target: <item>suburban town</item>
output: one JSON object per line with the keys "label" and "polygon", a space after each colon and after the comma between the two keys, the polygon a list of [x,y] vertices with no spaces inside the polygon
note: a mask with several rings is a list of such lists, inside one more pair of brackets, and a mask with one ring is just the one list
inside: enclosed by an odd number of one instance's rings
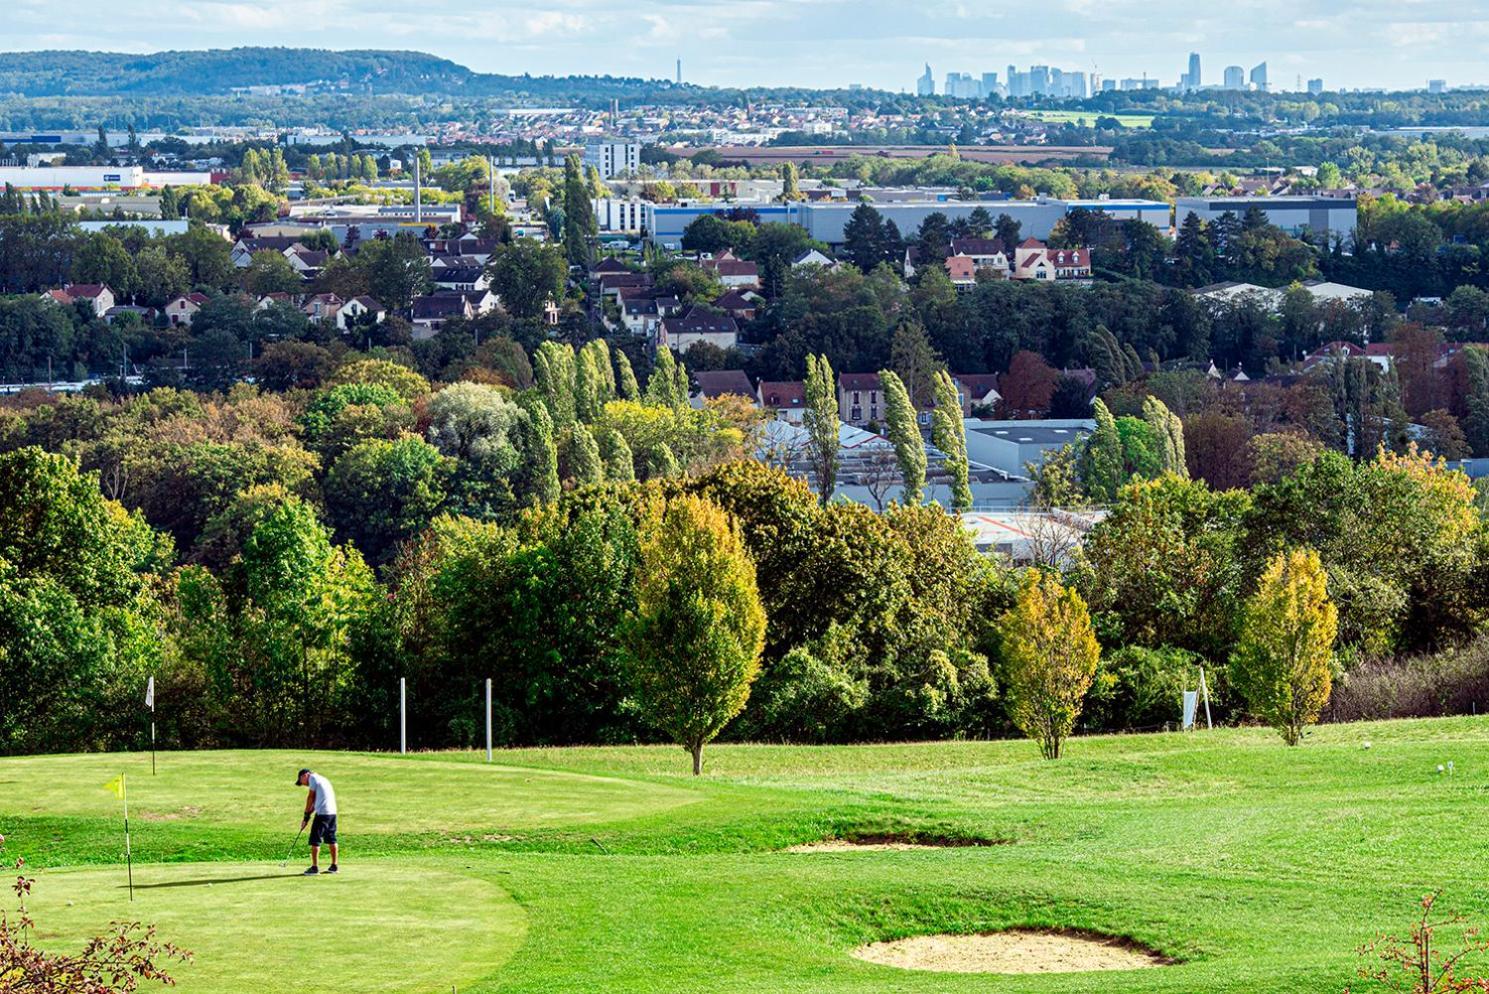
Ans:
{"label": "suburban town", "polygon": [[[903,39],[906,14],[869,4],[841,62],[810,86],[786,67],[815,14],[763,4],[673,53],[669,5],[636,0],[649,32],[605,74],[553,70],[532,40],[554,31],[589,52],[599,8],[525,12],[502,58],[472,58],[472,20],[431,9],[426,52],[401,50],[381,12],[365,12],[369,48],[286,48],[269,26],[284,10],[203,14],[167,52],[123,26],[118,52],[59,49],[30,5],[0,63],[0,818],[0,858],[17,878],[0,910],[0,992],[252,994],[292,984],[310,994],[561,992],[1464,992],[1489,989],[1478,804],[1489,778],[1489,425],[1489,86],[1466,83],[1475,61],[1400,43],[1401,65],[1373,65],[1350,38],[1295,51],[1250,27],[1131,45],[1100,16],[1080,46],[1040,39],[967,45],[940,11]],[[162,16],[149,0],[125,0],[135,20]],[[642,53],[661,68],[622,76]]]}

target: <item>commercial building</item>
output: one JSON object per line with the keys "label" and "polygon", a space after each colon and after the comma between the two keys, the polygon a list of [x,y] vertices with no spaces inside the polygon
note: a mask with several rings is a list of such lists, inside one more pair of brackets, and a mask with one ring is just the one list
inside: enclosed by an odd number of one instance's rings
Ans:
{"label": "commercial building", "polygon": [[[893,221],[903,234],[910,236],[930,214],[939,213],[951,220],[968,217],[979,208],[995,217],[1004,213],[1021,223],[1022,236],[1043,240],[1049,237],[1055,225],[1070,211],[1080,209],[1103,212],[1117,220],[1141,219],[1165,231],[1170,225],[1171,209],[1167,203],[1147,200],[1064,200],[1045,198],[1030,200],[946,201],[923,199],[872,204],[885,220]],[[794,223],[806,229],[812,238],[833,245],[842,245],[844,228],[859,204],[851,202],[802,202],[787,204],[703,202],[699,203],[657,204],[642,202],[642,223],[645,236],[654,243],[673,250],[681,247],[682,234],[691,222],[706,214],[729,214],[735,211],[749,211],[760,222]]]}
{"label": "commercial building", "polygon": [[1269,91],[1268,72],[1267,62],[1262,62],[1250,71],[1249,79],[1253,89],[1264,92]]}
{"label": "commercial building", "polygon": [[639,142],[603,141],[588,143],[585,147],[583,157],[583,165],[595,167],[603,180],[624,174],[634,174],[639,170],[641,146]]}
{"label": "commercial building", "polygon": [[1321,95],[1324,91],[1324,82],[1322,78],[1314,78],[1307,81],[1307,92],[1311,95]]}
{"label": "commercial building", "polygon": [[970,460],[995,469],[1013,478],[1027,478],[1028,466],[1041,466],[1049,452],[1080,440],[1094,431],[1095,423],[1093,419],[1053,419],[1002,421],[967,419],[965,423],[967,451]]}
{"label": "commercial building", "polygon": [[60,191],[65,188],[76,190],[125,190],[166,186],[205,185],[212,183],[212,174],[193,172],[150,172],[139,166],[0,166],[0,186],[8,185],[20,190],[37,190]]}
{"label": "commercial building", "polygon": [[1208,223],[1228,212],[1240,215],[1255,206],[1266,214],[1268,221],[1290,234],[1297,235],[1307,231],[1319,236],[1340,235],[1349,243],[1357,223],[1356,201],[1353,197],[1284,196],[1280,197],[1225,197],[1221,198],[1181,197],[1176,200],[1175,221],[1180,226],[1191,212]]}
{"label": "commercial building", "polygon": [[1231,91],[1239,91],[1246,89],[1246,74],[1244,68],[1238,65],[1225,66],[1223,77],[1223,89]]}
{"label": "commercial building", "polygon": [[603,233],[633,233],[641,231],[643,226],[643,208],[646,203],[637,197],[625,198],[608,197],[595,199],[594,205],[598,223],[598,230]]}
{"label": "commercial building", "polygon": [[1188,61],[1188,70],[1181,76],[1180,89],[1187,91],[1197,90],[1201,88],[1202,84],[1201,59],[1198,53],[1191,52]]}
{"label": "commercial building", "polygon": [[917,96],[931,96],[935,94],[935,82],[931,68],[927,62],[923,75],[917,79]]}

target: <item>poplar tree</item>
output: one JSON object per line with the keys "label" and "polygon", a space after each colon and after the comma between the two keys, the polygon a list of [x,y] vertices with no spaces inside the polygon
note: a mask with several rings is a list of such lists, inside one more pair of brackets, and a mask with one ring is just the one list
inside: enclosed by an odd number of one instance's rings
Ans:
{"label": "poplar tree", "polygon": [[576,422],[569,431],[568,446],[568,476],[577,485],[597,484],[604,481],[604,467],[597,441],[587,425],[581,422]]}
{"label": "poplar tree", "polygon": [[805,409],[803,413],[803,426],[808,434],[808,459],[818,483],[819,500],[825,506],[835,492],[840,444],[840,426],[838,402],[834,374],[827,357],[808,354],[807,359],[807,374],[805,384]]}
{"label": "poplar tree", "polygon": [[1083,485],[1088,495],[1097,502],[1108,503],[1114,501],[1123,483],[1123,445],[1115,420],[1102,400],[1098,399],[1093,402],[1093,415],[1096,422],[1095,430],[1086,440],[1080,463],[1080,472]]}
{"label": "poplar tree", "polygon": [[879,373],[885,401],[887,435],[894,446],[903,484],[901,502],[905,504],[919,504],[923,502],[927,463],[924,443],[917,424],[915,409],[899,376],[890,370],[883,370]]}
{"label": "poplar tree", "polygon": [[1171,473],[1187,479],[1188,473],[1182,420],[1170,411],[1163,402],[1150,394],[1143,402],[1143,418],[1152,427],[1157,443],[1161,473]]}
{"label": "poplar tree", "polygon": [[632,366],[627,355],[622,351],[617,350],[615,354],[616,380],[616,390],[621,399],[636,401],[641,399],[641,391]]}
{"label": "poplar tree", "polygon": [[952,510],[961,512],[971,509],[970,470],[961,404],[956,387],[949,373],[943,369],[936,374],[933,381],[935,404],[932,425],[932,443],[944,454],[944,464],[951,477]]}

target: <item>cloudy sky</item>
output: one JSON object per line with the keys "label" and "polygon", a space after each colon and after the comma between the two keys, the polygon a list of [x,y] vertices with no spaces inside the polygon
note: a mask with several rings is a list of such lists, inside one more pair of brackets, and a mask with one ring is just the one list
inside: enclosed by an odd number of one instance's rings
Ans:
{"label": "cloudy sky", "polygon": [[1489,67],[1480,67],[1489,37],[1489,4],[1479,0],[1254,0],[1200,6],[1189,0],[1045,0],[1035,3],[947,0],[925,4],[894,0],[356,0],[74,0],[62,18],[53,0],[8,0],[0,17],[0,49],[90,48],[132,52],[251,45],[416,49],[447,57],[479,71],[545,74],[593,73],[670,78],[680,56],[686,80],[706,84],[831,86],[861,83],[893,89],[911,88],[927,61],[940,84],[948,70],[1005,72],[1008,64],[1040,63],[1114,76],[1155,75],[1168,84],[1176,80],[1191,49],[1202,53],[1205,82],[1218,82],[1224,65],[1269,62],[1273,84],[1290,89],[1299,77],[1322,76],[1329,87],[1421,87],[1428,78],[1445,78],[1453,85],[1489,81]]}

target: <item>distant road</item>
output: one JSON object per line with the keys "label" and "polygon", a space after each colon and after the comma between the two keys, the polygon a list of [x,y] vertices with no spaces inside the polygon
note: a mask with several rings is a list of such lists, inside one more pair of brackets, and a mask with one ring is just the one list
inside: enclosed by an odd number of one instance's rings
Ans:
{"label": "distant road", "polygon": [[[788,161],[817,163],[839,161],[856,156],[869,156],[906,159],[923,158],[947,151],[947,145],[901,146],[743,146],[675,147],[668,150],[675,154],[690,157],[704,151],[714,151],[724,159],[756,164],[782,163]],[[1028,164],[1084,158],[1106,159],[1112,151],[1111,146],[1005,146],[957,146],[957,153],[963,159],[980,162],[1007,164]]]}

